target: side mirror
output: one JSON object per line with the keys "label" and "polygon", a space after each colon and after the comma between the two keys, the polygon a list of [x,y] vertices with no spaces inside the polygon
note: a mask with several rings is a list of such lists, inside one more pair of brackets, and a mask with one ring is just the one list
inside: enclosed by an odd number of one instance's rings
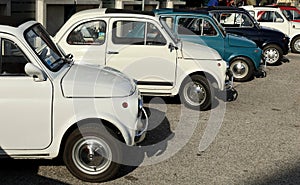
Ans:
{"label": "side mirror", "polygon": [[31,63],[27,63],[25,66],[25,70],[26,74],[32,77],[33,77],[34,81],[38,82],[45,81],[46,79],[46,77],[43,71]]}
{"label": "side mirror", "polygon": [[71,63],[73,60],[73,55],[71,54],[67,54],[64,58],[64,59],[67,63]]}
{"label": "side mirror", "polygon": [[169,43],[168,47],[170,50],[171,53],[174,49],[177,50],[178,48],[176,45],[175,47],[173,43]]}

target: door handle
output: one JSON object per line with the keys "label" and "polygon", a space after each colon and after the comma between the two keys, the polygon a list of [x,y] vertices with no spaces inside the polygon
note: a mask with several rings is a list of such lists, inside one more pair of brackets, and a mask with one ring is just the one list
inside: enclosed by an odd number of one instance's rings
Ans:
{"label": "door handle", "polygon": [[107,54],[119,54],[119,52],[115,51],[108,51]]}

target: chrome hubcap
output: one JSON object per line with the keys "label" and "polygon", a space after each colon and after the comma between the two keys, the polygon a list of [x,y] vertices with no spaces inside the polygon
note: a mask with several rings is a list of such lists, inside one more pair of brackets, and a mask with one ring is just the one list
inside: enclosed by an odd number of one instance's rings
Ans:
{"label": "chrome hubcap", "polygon": [[103,140],[99,138],[95,137],[85,137],[81,139],[80,139],[74,146],[72,153],[72,158],[74,162],[78,169],[85,173],[94,175],[97,174],[104,172],[110,165],[112,160],[112,152],[108,144]]}
{"label": "chrome hubcap", "polygon": [[189,101],[190,104],[195,105],[201,105],[205,100],[207,95],[205,90],[203,86],[199,83],[195,82],[190,82],[185,86],[185,90],[184,91],[186,95],[184,95],[188,97],[189,98],[185,98]]}
{"label": "chrome hubcap", "polygon": [[270,48],[266,50],[265,49],[264,54],[265,58],[267,63],[272,64],[278,61],[279,59],[279,53],[276,49],[272,48]]}
{"label": "chrome hubcap", "polygon": [[295,50],[299,52],[300,52],[300,39],[299,39],[295,41],[294,46]]}
{"label": "chrome hubcap", "polygon": [[242,61],[234,61],[231,65],[231,70],[233,73],[234,78],[243,78],[248,74],[249,70],[248,66]]}

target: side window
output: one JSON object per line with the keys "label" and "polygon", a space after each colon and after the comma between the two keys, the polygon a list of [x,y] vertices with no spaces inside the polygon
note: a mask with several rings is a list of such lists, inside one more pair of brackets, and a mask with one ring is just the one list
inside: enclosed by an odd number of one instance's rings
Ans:
{"label": "side window", "polygon": [[178,28],[178,34],[185,35],[202,35],[202,30],[203,32],[202,25],[203,20],[198,18],[180,18],[178,21],[178,25],[177,30]]}
{"label": "side window", "polygon": [[166,45],[167,42],[162,34],[156,26],[151,23],[147,23],[147,30],[146,45]]}
{"label": "side window", "polygon": [[26,74],[24,68],[25,66],[29,61],[24,54],[16,44],[10,40],[2,39],[1,42],[1,76],[26,76]]}
{"label": "side window", "polygon": [[250,18],[246,14],[240,13],[221,13],[220,16],[220,23],[225,27],[253,27],[253,24]]}
{"label": "side window", "polygon": [[131,21],[116,21],[113,23],[112,38],[112,42],[115,44],[121,44],[140,45],[144,45],[145,37],[145,32],[146,24],[145,22]]}
{"label": "side window", "polygon": [[84,23],[78,26],[68,35],[67,39],[67,43],[71,45],[101,45],[105,42],[106,24],[104,21],[98,20],[96,21],[92,21]]}
{"label": "side window", "polygon": [[278,12],[270,11],[259,11],[257,17],[257,21],[260,22],[283,22],[283,18],[281,16]]}
{"label": "side window", "polygon": [[275,13],[275,18],[274,22],[284,22],[284,20],[282,16],[277,12],[273,12]]}
{"label": "side window", "polygon": [[213,36],[217,35],[217,33],[214,27],[209,21],[205,20],[203,22],[203,27],[202,25],[203,29],[203,35],[208,36]]}
{"label": "side window", "polygon": [[239,26],[244,27],[253,27],[254,26],[250,18],[251,17],[246,16],[245,14],[241,14],[242,20],[241,21],[241,25]]}
{"label": "side window", "polygon": [[241,14],[235,13],[221,13],[220,16],[220,23],[225,27],[240,27],[241,21]]}
{"label": "side window", "polygon": [[212,36],[217,35],[217,33],[214,27],[209,21],[201,19],[202,18],[180,18],[178,24],[178,33],[184,35],[195,35],[204,36],[202,35],[208,36]]}
{"label": "side window", "polygon": [[157,27],[151,23],[142,22],[136,21],[116,21],[113,23],[112,38],[112,42],[115,44],[119,44],[140,45],[163,45],[167,44],[165,39]]}

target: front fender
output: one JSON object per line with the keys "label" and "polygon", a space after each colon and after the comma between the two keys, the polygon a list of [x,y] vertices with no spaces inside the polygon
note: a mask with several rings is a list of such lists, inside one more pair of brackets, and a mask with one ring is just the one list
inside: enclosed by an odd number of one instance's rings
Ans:
{"label": "front fender", "polygon": [[181,85],[186,78],[187,77],[194,74],[206,74],[210,76],[216,83],[216,88],[220,90],[224,90],[225,86],[226,73],[227,65],[225,61],[223,60],[188,60],[184,59],[186,60],[179,60],[178,62],[177,75],[177,81],[176,88],[178,93],[181,86]]}

